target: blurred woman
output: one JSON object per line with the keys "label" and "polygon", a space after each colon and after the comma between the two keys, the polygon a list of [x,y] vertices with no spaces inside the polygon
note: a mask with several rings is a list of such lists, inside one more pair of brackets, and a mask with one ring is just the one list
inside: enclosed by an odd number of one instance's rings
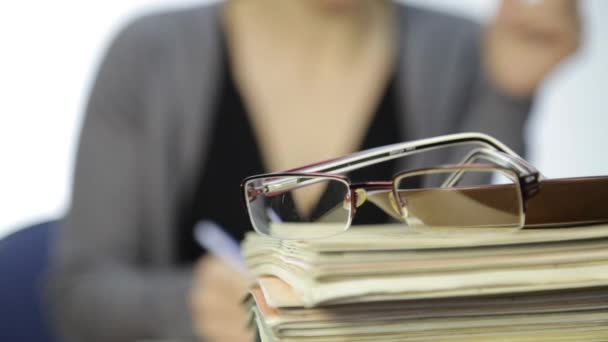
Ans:
{"label": "blurred woman", "polygon": [[[202,337],[214,341],[248,341],[253,335],[245,329],[246,314],[239,304],[246,287],[246,279],[198,246],[193,239],[193,228],[200,219],[214,220],[238,240],[250,226],[240,202],[239,181],[247,175],[281,170],[379,145],[461,131],[478,131],[491,134],[522,153],[523,147],[522,129],[535,91],[551,70],[576,49],[579,41],[579,21],[574,0],[504,1],[494,21],[485,30],[465,20],[386,1],[370,0],[235,0],[202,7],[144,17],[124,28],[109,49],[90,95],[77,158],[72,203],[58,240],[51,286],[51,297],[57,322],[68,340],[113,341]],[[397,165],[389,163],[365,175],[377,179],[389,179]],[[358,215],[358,220],[373,221],[373,215]]]}

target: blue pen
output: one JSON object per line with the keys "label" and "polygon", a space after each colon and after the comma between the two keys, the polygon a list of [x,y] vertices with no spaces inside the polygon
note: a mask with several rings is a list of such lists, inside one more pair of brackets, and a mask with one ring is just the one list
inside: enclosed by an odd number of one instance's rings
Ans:
{"label": "blue pen", "polygon": [[236,269],[243,274],[248,274],[248,269],[244,259],[241,254],[239,243],[226,233],[216,222],[208,220],[203,220],[196,224],[194,231],[195,240],[208,251],[221,259]]}

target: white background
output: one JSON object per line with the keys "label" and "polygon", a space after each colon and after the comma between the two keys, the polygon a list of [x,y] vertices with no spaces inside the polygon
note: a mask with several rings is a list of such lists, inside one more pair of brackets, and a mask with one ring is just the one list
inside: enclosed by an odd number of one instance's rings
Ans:
{"label": "white background", "polygon": [[[181,0],[117,0],[95,1],[56,0],[39,2],[5,1],[0,12],[0,237],[26,224],[61,216],[68,204],[74,152],[83,108],[95,69],[111,37],[131,18],[144,12],[208,1]],[[528,130],[531,160],[548,176],[557,177],[608,174],[608,116],[606,112],[608,89],[608,0],[581,0],[581,6],[585,19],[585,42],[580,52],[554,74],[540,92]],[[490,18],[497,4],[496,0],[410,0],[409,2],[482,20]]]}

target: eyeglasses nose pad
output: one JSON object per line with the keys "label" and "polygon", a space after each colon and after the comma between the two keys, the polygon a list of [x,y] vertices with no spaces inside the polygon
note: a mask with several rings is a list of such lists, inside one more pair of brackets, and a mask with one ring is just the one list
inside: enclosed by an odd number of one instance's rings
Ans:
{"label": "eyeglasses nose pad", "polygon": [[[354,194],[355,198],[355,208],[357,208],[361,206],[367,199],[367,192],[363,189],[356,189]],[[351,198],[349,193],[344,199],[343,202],[343,207],[345,210],[349,210],[351,205]]]}
{"label": "eyeglasses nose pad", "polygon": [[356,202],[355,204],[357,208],[361,206],[367,199],[367,194],[366,190],[362,189],[357,189],[355,190],[356,196]]}
{"label": "eyeglasses nose pad", "polygon": [[404,202],[403,206],[398,203],[393,192],[389,192],[389,200],[392,207],[395,212],[399,213],[402,219],[405,220],[408,218],[408,209]]}

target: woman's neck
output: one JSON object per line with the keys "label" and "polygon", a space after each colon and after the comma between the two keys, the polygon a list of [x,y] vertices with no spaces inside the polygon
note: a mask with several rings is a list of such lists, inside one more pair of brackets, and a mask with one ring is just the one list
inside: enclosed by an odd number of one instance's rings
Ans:
{"label": "woman's neck", "polygon": [[260,37],[260,44],[271,43],[275,49],[279,48],[290,55],[304,57],[313,55],[318,59],[337,59],[343,61],[347,61],[360,53],[360,49],[372,47],[374,41],[387,32],[382,27],[391,22],[390,2],[377,0],[233,0],[227,2],[224,15],[227,32],[234,31],[236,26],[250,30],[256,30],[254,36]]}

